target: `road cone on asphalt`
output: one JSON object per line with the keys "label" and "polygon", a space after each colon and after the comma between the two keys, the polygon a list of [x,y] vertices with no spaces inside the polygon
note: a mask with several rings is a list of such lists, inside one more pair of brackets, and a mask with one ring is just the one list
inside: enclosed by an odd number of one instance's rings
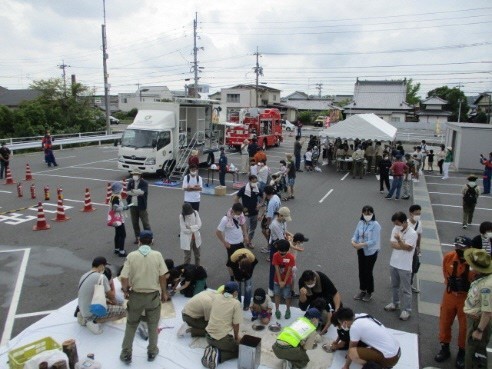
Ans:
{"label": "road cone on asphalt", "polygon": [[35,185],[33,182],[30,187],[31,200],[32,199],[36,199],[36,190]]}
{"label": "road cone on asphalt", "polygon": [[92,205],[91,198],[89,190],[89,188],[86,188],[85,193],[84,204],[84,208],[80,210],[83,212],[91,212],[96,210]]}
{"label": "road cone on asphalt", "polygon": [[37,222],[35,226],[33,226],[33,230],[36,231],[43,230],[47,230],[51,228],[51,227],[47,222],[45,216],[43,207],[41,202],[39,202],[37,206],[38,208]]}
{"label": "road cone on asphalt", "polygon": [[44,188],[44,199],[45,201],[49,201],[50,199],[50,190],[48,185],[47,184]]}
{"label": "road cone on asphalt", "polygon": [[60,198],[60,196],[63,200],[63,189],[61,187],[57,187],[57,198]]}
{"label": "road cone on asphalt", "polygon": [[25,180],[28,181],[33,180],[31,169],[29,163],[26,163],[26,169]]}
{"label": "road cone on asphalt", "polygon": [[123,188],[121,194],[122,199],[126,199],[128,195],[127,194],[127,181],[126,177],[124,177],[122,182]]}
{"label": "road cone on asphalt", "polygon": [[66,221],[70,219],[70,217],[66,216],[65,211],[63,204],[63,199],[61,195],[59,197],[58,195],[57,208],[57,216],[51,220],[53,220],[59,222],[61,222]]}
{"label": "road cone on asphalt", "polygon": [[7,167],[6,170],[6,180],[5,185],[13,184],[17,183],[13,180],[12,176],[10,168],[11,167]]}
{"label": "road cone on asphalt", "polygon": [[107,190],[105,203],[108,204],[109,204],[112,192],[111,188],[111,184],[109,181],[107,184]]}
{"label": "road cone on asphalt", "polygon": [[18,183],[17,186],[17,193],[19,198],[23,197],[23,188],[21,183]]}

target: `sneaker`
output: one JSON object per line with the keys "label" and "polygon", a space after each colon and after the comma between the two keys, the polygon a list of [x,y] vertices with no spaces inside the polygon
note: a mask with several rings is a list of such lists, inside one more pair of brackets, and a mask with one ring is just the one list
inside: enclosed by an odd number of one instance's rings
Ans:
{"label": "sneaker", "polygon": [[184,337],[188,331],[189,327],[190,328],[188,324],[185,322],[184,322],[179,329],[177,333],[177,336],[180,337]]}
{"label": "sneaker", "polygon": [[150,362],[154,361],[158,354],[158,351],[155,353],[148,352],[147,354],[147,358],[149,362]]}
{"label": "sneaker", "polygon": [[361,291],[352,298],[355,300],[362,300],[363,298],[366,294],[366,292],[365,291]]}
{"label": "sneaker", "polygon": [[372,299],[372,294],[370,293],[366,293],[365,296],[362,297],[362,301],[367,302],[371,301]]}
{"label": "sneaker", "polygon": [[209,345],[205,348],[201,361],[202,365],[207,368],[209,367],[208,362],[209,364],[209,359],[210,355],[213,350],[213,347]]}
{"label": "sneaker", "polygon": [[282,369],[292,369],[293,367],[291,362],[287,360],[283,360],[282,365]]}
{"label": "sneaker", "polygon": [[464,224],[462,228],[465,229],[467,229],[468,225],[466,224]]}
{"label": "sneaker", "polygon": [[270,250],[267,248],[263,248],[259,251],[262,253],[268,253],[266,254],[270,253]]}
{"label": "sneaker", "polygon": [[407,321],[410,317],[410,313],[408,311],[404,310],[403,310],[400,315],[399,319],[403,321]]}
{"label": "sneaker", "polygon": [[384,194],[385,191],[384,190],[380,190],[380,193],[383,194]]}
{"label": "sneaker", "polygon": [[120,360],[127,364],[131,363],[132,359],[132,355],[133,354],[129,353],[122,352],[120,355]]}
{"label": "sneaker", "polygon": [[86,321],[81,314],[80,311],[77,314],[77,320],[78,324],[82,326],[86,326]]}
{"label": "sneaker", "polygon": [[98,335],[104,332],[102,328],[99,324],[92,321],[87,321],[86,324],[87,327],[93,334]]}
{"label": "sneaker", "polygon": [[289,311],[288,309],[285,313],[285,319],[290,319],[291,315],[290,309]]}
{"label": "sneaker", "polygon": [[411,288],[412,292],[417,294],[421,292],[420,291],[417,287],[413,286]]}
{"label": "sneaker", "polygon": [[402,199],[406,200],[410,199],[410,196],[405,196],[401,197]]}
{"label": "sneaker", "polygon": [[146,341],[149,338],[148,329],[147,323],[142,321],[142,322],[139,323],[137,330],[138,333],[141,338]]}
{"label": "sneaker", "polygon": [[391,200],[392,198],[392,197],[388,195],[389,196],[385,196],[385,199]]}
{"label": "sneaker", "polygon": [[126,251],[124,250],[120,250],[118,254],[119,257],[126,257],[127,255]]}
{"label": "sneaker", "polygon": [[114,254],[118,255],[119,253],[119,249],[114,249]]}
{"label": "sneaker", "polygon": [[396,311],[399,307],[399,305],[398,304],[390,303],[388,304],[384,307],[385,312],[386,311]]}
{"label": "sneaker", "polygon": [[277,319],[281,319],[281,312],[278,310],[276,310],[275,315]]}
{"label": "sneaker", "polygon": [[219,363],[219,351],[217,348],[213,347],[212,348],[212,349],[208,359],[208,368],[210,369],[216,369]]}
{"label": "sneaker", "polygon": [[395,197],[395,200],[399,200],[400,198],[399,197]]}

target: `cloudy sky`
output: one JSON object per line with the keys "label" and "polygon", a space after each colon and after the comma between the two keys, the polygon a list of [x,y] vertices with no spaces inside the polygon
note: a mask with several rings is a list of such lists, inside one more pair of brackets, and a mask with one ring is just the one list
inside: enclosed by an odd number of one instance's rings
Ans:
{"label": "cloudy sky", "polygon": [[[208,1],[106,0],[109,80],[112,94],[135,91],[138,85],[166,85],[172,89],[183,89],[187,78],[193,77],[190,69],[193,58],[193,20],[196,12],[198,17],[199,53],[200,83],[210,85],[211,91],[241,83],[254,83],[255,52],[258,47],[263,75],[259,81],[282,91],[282,97],[296,90],[317,94],[316,84],[322,84],[322,94],[352,94],[355,78],[372,80],[411,78],[422,85],[420,94],[424,96],[431,89],[445,85],[452,87],[460,85],[468,96],[492,89],[492,2],[488,0],[373,0],[369,1],[351,0],[340,1],[322,0],[264,0]],[[103,21],[103,0],[7,0],[0,2],[0,85],[10,89],[27,88],[32,81],[62,76],[59,65],[66,63],[67,77],[74,73],[78,81],[94,88],[99,95],[103,93],[101,25]]]}

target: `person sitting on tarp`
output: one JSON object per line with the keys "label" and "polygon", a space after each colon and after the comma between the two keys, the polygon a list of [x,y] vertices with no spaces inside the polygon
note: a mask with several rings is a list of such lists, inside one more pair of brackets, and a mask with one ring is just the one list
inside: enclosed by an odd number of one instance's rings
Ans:
{"label": "person sitting on tarp", "polygon": [[192,297],[199,293],[207,288],[206,281],[207,273],[203,267],[195,265],[189,264],[184,264],[176,267],[170,271],[170,280],[173,281],[174,288],[173,289],[174,292],[178,292],[178,291],[186,297]]}

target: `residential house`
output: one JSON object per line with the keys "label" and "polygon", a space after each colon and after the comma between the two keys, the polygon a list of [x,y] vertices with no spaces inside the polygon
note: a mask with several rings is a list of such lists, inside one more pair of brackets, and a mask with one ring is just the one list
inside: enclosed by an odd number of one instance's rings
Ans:
{"label": "residential house", "polygon": [[126,112],[138,107],[142,102],[147,102],[172,101],[173,95],[169,89],[165,86],[139,86],[138,90],[134,93],[119,93],[119,99],[118,104],[119,110]]}
{"label": "residential house", "polygon": [[354,97],[352,102],[344,107],[345,111],[347,117],[357,114],[370,113],[374,113],[382,119],[390,123],[394,123],[405,122],[407,113],[408,115],[413,111],[413,107],[406,103],[406,79],[402,80],[380,81],[357,80],[354,87]]}
{"label": "residential house", "polygon": [[251,85],[241,84],[228,88],[222,89],[220,98],[222,107],[225,111],[228,118],[230,113],[239,111],[242,108],[257,107],[272,107],[280,102],[280,90],[262,85],[258,85],[258,94],[256,94],[256,85]]}
{"label": "residential house", "polygon": [[298,114],[302,112],[308,112],[312,113],[314,119],[318,115],[334,110],[343,110],[338,107],[332,105],[332,100],[327,98],[314,97],[300,91],[296,91],[282,99],[281,105],[290,108],[287,120],[288,119],[292,121],[297,120]]}
{"label": "residential house", "polygon": [[22,102],[26,101],[30,101],[34,100],[42,94],[39,91],[31,89],[22,89],[10,90],[6,88],[0,86],[0,105],[3,105],[13,109],[18,108]]}
{"label": "residential house", "polygon": [[444,100],[437,96],[432,96],[420,102],[421,109],[416,113],[419,118],[419,122],[426,123],[437,124],[448,123],[448,118],[452,113],[443,109],[448,102]]}
{"label": "residential house", "polygon": [[492,124],[492,120],[491,116],[492,110],[492,102],[491,95],[492,97],[492,92],[485,92],[480,94],[476,100],[475,99],[474,105],[476,105],[477,113],[482,112],[484,112],[487,116],[487,120],[488,124]]}
{"label": "residential house", "polygon": [[[104,111],[106,110],[105,97],[104,95],[94,95],[93,98],[93,102],[96,107]],[[110,95],[109,97],[110,113],[114,112],[119,110],[119,96],[117,95]]]}

